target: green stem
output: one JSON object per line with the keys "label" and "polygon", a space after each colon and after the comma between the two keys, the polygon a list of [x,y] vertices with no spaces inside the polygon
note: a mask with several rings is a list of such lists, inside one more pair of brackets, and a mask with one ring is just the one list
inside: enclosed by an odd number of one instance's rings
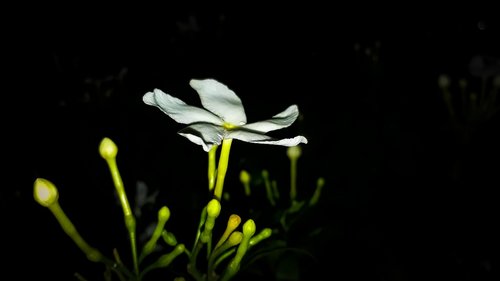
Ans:
{"label": "green stem", "polygon": [[272,206],[275,206],[276,204],[272,190],[271,184],[269,178],[269,173],[267,170],[263,170],[262,173],[263,178],[264,180],[266,191],[266,195],[269,201]]}
{"label": "green stem", "polygon": [[57,201],[47,207],[51,211],[58,221],[60,225],[64,231],[75,243],[86,256],[90,261],[97,262],[103,262],[104,259],[101,253],[96,249],[87,244],[87,242],[82,238],[73,224],[64,212]]}
{"label": "green stem", "polygon": [[208,154],[208,175],[209,191],[211,192],[214,188],[215,184],[216,168],[216,153],[218,146],[214,145],[210,150]]}
{"label": "green stem", "polygon": [[101,262],[108,266],[108,267],[112,269],[119,275],[123,273],[132,279],[133,274],[123,266],[109,259],[104,256],[96,249],[90,246],[81,236],[71,221],[66,215],[62,209],[57,200],[47,207],[53,214],[56,218],[63,230],[74,242],[86,256],[90,261],[95,262]]}
{"label": "green stem", "polygon": [[123,182],[121,177],[117,166],[115,157],[104,158],[108,164],[112,177],[123,211],[124,215],[125,224],[129,234],[131,246],[132,256],[136,275],[139,275],[138,259],[137,255],[136,242],[136,222],[130,207],[124,187]]}
{"label": "green stem", "polygon": [[224,139],[222,143],[222,147],[219,159],[218,167],[217,172],[217,179],[215,188],[214,195],[216,199],[221,200],[222,197],[224,181],[228,166],[229,156],[231,146],[232,142],[232,139]]}
{"label": "green stem", "polygon": [[290,198],[293,202],[295,200],[297,191],[296,185],[297,171],[297,159],[291,159],[290,166],[291,183],[290,188]]}

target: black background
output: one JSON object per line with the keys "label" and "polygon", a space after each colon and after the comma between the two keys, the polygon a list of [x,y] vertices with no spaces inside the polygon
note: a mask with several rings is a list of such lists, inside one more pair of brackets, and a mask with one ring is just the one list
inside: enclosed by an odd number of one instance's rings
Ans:
{"label": "black background", "polygon": [[[49,211],[36,204],[32,196],[33,181],[39,176],[51,180],[60,190],[60,204],[88,242],[110,255],[115,244],[127,251],[126,233],[106,165],[96,150],[102,137],[111,137],[119,147],[119,167],[130,197],[137,180],[160,192],[158,204],[167,204],[172,212],[171,224],[189,245],[205,194],[199,190],[206,185],[206,153],[175,132],[184,127],[141,101],[143,94],[157,87],[193,105],[200,102],[188,83],[191,78],[215,78],[236,92],[243,101],[249,122],[266,119],[293,104],[298,104],[302,116],[292,127],[275,133],[279,136],[305,135],[309,140],[299,161],[299,196],[309,196],[319,175],[327,181],[318,209],[302,226],[322,229],[318,239],[297,239],[298,245],[309,248],[318,259],[301,278],[324,276],[331,280],[498,280],[500,261],[498,233],[498,114],[481,121],[467,139],[451,125],[437,82],[439,74],[449,74],[456,94],[458,79],[466,78],[478,93],[481,79],[470,72],[470,60],[477,56],[500,58],[500,24],[487,6],[461,13],[451,10],[399,9],[387,16],[369,7],[346,8],[326,5],[287,5],[277,8],[258,6],[192,6],[183,7],[114,8],[78,7],[44,13],[22,13],[4,25],[4,70],[7,80],[3,105],[6,181],[1,190],[2,234],[5,247],[2,271],[18,280],[34,275],[41,279],[71,279],[75,271],[91,276],[102,269],[87,261],[61,229]],[[232,149],[227,181],[237,186],[239,168],[268,168],[286,187],[288,168],[285,148],[236,142]]]}

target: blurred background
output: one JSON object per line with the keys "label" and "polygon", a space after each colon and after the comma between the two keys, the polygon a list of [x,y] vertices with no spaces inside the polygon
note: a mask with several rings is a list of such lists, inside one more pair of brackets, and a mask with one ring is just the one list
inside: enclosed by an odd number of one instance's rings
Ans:
{"label": "blurred background", "polygon": [[[298,163],[299,199],[312,195],[318,176],[327,180],[317,207],[299,226],[290,243],[311,253],[295,273],[269,280],[307,280],[324,275],[329,280],[499,280],[500,256],[498,223],[499,155],[500,22],[487,6],[461,13],[448,10],[423,11],[401,9],[387,17],[378,10],[305,4],[274,8],[247,4],[236,8],[221,4],[150,7],[78,7],[42,13],[24,12],[4,25],[3,54],[7,85],[3,103],[5,154],[7,184],[0,189],[0,206],[4,220],[1,233],[7,253],[1,267],[19,278],[36,275],[39,279],[74,280],[73,273],[87,274],[89,280],[100,280],[101,267],[86,260],[69,238],[63,233],[52,214],[33,200],[33,181],[38,177],[49,179],[60,189],[60,204],[88,242],[110,256],[113,247],[118,247],[126,258],[128,252],[127,235],[108,169],[98,153],[99,141],[108,136],[119,146],[118,163],[129,197],[134,198],[138,186],[156,195],[156,200],[143,208],[141,228],[155,220],[157,208],[166,203],[173,215],[169,223],[180,240],[191,245],[200,209],[206,198],[206,152],[175,132],[185,127],[142,101],[142,96],[156,87],[193,105],[200,105],[197,93],[189,87],[189,79],[213,78],[227,85],[242,99],[249,122],[266,119],[297,103],[301,116],[290,128],[270,133],[281,138],[304,134],[309,140]],[[286,192],[290,174],[286,148],[235,142],[231,152],[227,182],[241,193],[238,177],[241,168],[256,172],[266,168]],[[259,207],[265,200],[238,204],[231,200],[232,208]],[[309,237],[309,230],[315,230],[316,236]]]}

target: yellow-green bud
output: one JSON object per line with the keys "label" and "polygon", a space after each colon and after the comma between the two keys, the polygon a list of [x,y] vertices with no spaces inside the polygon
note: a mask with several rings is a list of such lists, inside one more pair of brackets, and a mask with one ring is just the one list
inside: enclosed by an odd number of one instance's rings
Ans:
{"label": "yellow-green bud", "polygon": [[160,257],[157,262],[157,267],[166,267],[171,264],[172,261],[179,255],[185,251],[185,247],[184,244],[178,244],[171,252]]}
{"label": "yellow-green bud", "polygon": [[322,189],[325,184],[325,180],[323,177],[319,177],[317,181],[317,185],[312,197],[311,198],[309,202],[309,206],[313,206],[313,205],[317,204],[318,201],[321,194]]}
{"label": "yellow-green bud", "polygon": [[118,150],[117,146],[116,145],[112,140],[108,138],[104,138],[101,142],[99,148],[100,156],[107,160],[115,158],[117,154]]}
{"label": "yellow-green bud", "polygon": [[287,151],[287,155],[289,159],[298,159],[301,155],[301,150],[300,146],[297,145],[297,146],[288,147]]}
{"label": "yellow-green bud", "polygon": [[178,243],[174,234],[165,230],[163,230],[162,233],[163,240],[169,245],[172,246],[176,246],[177,244]]}
{"label": "yellow-green bud", "polygon": [[216,218],[220,214],[221,208],[220,202],[216,199],[213,199],[208,203],[207,208],[207,213],[209,217],[213,217]]}
{"label": "yellow-green bud", "polygon": [[238,231],[234,231],[229,237],[227,241],[228,245],[231,247],[237,245],[241,242],[243,237],[243,233],[242,233]]}
{"label": "yellow-green bud", "polygon": [[45,207],[49,207],[50,206],[58,200],[58,191],[54,184],[51,182],[45,179],[41,178],[37,178],[34,183],[34,197],[37,202],[41,205]]}
{"label": "yellow-green bud", "polygon": [[241,170],[240,175],[240,181],[245,184],[249,183],[251,179],[251,177],[249,173],[245,170]]}
{"label": "yellow-green bud", "polygon": [[248,237],[249,237],[253,236],[256,230],[256,226],[255,222],[251,219],[249,219],[244,223],[243,228],[243,234]]}
{"label": "yellow-green bud", "polygon": [[226,229],[215,247],[216,248],[217,248],[224,243],[229,236],[239,225],[241,221],[241,220],[240,216],[233,214],[229,217]]}
{"label": "yellow-green bud", "polygon": [[161,208],[158,213],[158,220],[161,221],[168,221],[168,220],[170,216],[170,211],[168,207],[166,206],[165,206]]}
{"label": "yellow-green bud", "polygon": [[323,177],[319,177],[317,181],[317,188],[323,187],[325,183],[325,179]]}
{"label": "yellow-green bud", "polygon": [[261,241],[270,237],[272,233],[272,229],[268,228],[265,228],[258,234],[254,236],[250,239],[249,244],[251,246],[253,246]]}
{"label": "yellow-green bud", "polygon": [[227,229],[230,229],[231,231],[237,228],[241,221],[241,217],[240,216],[236,214],[231,214],[228,220],[227,227]]}

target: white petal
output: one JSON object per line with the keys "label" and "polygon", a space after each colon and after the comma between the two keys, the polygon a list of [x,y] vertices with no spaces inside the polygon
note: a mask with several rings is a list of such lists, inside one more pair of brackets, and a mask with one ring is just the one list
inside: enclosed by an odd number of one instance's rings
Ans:
{"label": "white petal", "polygon": [[195,144],[202,145],[204,150],[208,152],[213,145],[217,145],[221,144],[221,142],[224,136],[224,130],[222,127],[207,123],[196,123],[198,124],[193,124],[185,128],[178,132],[181,135],[187,138]]}
{"label": "white petal", "polygon": [[219,116],[226,122],[239,126],[247,123],[244,108],[240,99],[236,94],[225,85],[213,79],[197,80],[193,79],[190,82],[191,87],[197,91],[200,97],[203,107]]}
{"label": "white petal", "polygon": [[225,138],[230,139],[237,139],[243,141],[252,143],[258,141],[274,140],[272,137],[256,131],[250,131],[238,129],[236,129],[232,130],[226,131],[226,135]]}
{"label": "white petal", "polygon": [[257,132],[253,132],[242,130],[231,130],[226,133],[226,138],[232,138],[251,143],[266,144],[275,145],[290,146],[294,146],[300,144],[298,143],[303,143],[307,144],[307,139],[302,136],[297,136],[293,138],[280,139],[276,139],[264,134],[261,134]]}
{"label": "white petal", "polygon": [[267,144],[273,145],[290,146],[295,146],[301,143],[307,144],[309,142],[308,141],[305,137],[301,136],[297,136],[293,138],[288,138],[284,139],[267,141],[255,141],[252,143]]}
{"label": "white petal", "polygon": [[223,121],[219,117],[208,111],[202,108],[188,105],[181,100],[163,92],[159,89],[155,89],[154,92],[148,92],[143,96],[143,100],[146,104],[157,107],[178,123],[187,124],[198,122],[205,122],[222,125]]}
{"label": "white petal", "polygon": [[262,121],[251,123],[241,126],[241,127],[245,129],[257,131],[265,133],[275,130],[284,128],[290,126],[297,118],[299,114],[298,108],[296,105],[292,105],[282,112],[274,116],[270,119]]}

